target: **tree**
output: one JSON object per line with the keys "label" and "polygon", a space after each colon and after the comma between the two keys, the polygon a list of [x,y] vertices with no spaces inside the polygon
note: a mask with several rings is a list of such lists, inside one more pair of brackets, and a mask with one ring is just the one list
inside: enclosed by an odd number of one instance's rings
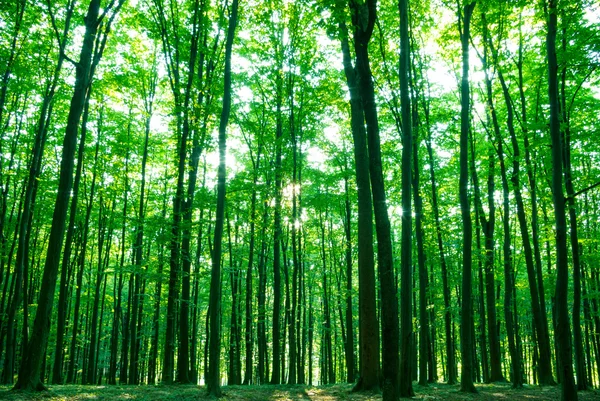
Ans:
{"label": "tree", "polygon": [[[412,220],[411,187],[413,174],[412,167],[413,149],[410,94],[409,89],[410,49],[408,29],[409,25],[408,0],[399,0],[401,42],[400,47],[400,80],[402,123],[402,228],[401,287],[401,333],[400,340],[401,346],[399,394],[402,398],[415,396],[412,387],[412,372],[414,368],[411,364],[410,351],[413,347],[412,340],[413,336],[412,327],[412,287],[413,283],[412,260]],[[389,400],[393,400],[396,396],[391,394]],[[394,281],[387,277],[385,281]],[[419,341],[426,341],[423,337]]]}
{"label": "tree", "polygon": [[[61,251],[66,222],[66,215],[72,183],[73,162],[79,122],[85,101],[86,94],[92,79],[92,65],[99,62],[103,48],[106,43],[106,35],[109,31],[113,21],[124,2],[123,0],[104,9],[100,16],[100,0],[91,0],[86,15],[86,28],[82,44],[79,61],[76,65],[76,76],[64,141],[58,192],[55,204],[47,255],[39,298],[38,307],[32,331],[31,344],[24,356],[15,388],[19,389],[40,390],[46,389],[40,379],[40,373],[50,328],[50,319]],[[104,38],[100,48],[95,48],[94,41],[99,30],[104,33]],[[106,21],[107,12],[112,12]]]}
{"label": "tree", "polygon": [[476,2],[464,3],[462,14],[459,9],[459,27],[462,50],[461,104],[460,164],[459,193],[463,229],[462,256],[462,280],[461,293],[462,297],[461,312],[461,352],[462,358],[461,381],[461,391],[468,392],[476,392],[473,382],[473,352],[472,335],[473,329],[472,292],[472,226],[470,205],[468,191],[468,141],[470,126],[470,96],[469,73],[469,47],[471,18]]}
{"label": "tree", "polygon": [[358,195],[358,235],[361,240],[358,246],[359,294],[359,371],[360,377],[353,390],[379,390],[379,344],[378,325],[376,316],[373,238],[372,213],[372,202],[370,190],[370,179],[368,173],[368,157],[363,105],[359,91],[357,71],[352,65],[348,36],[348,31],[344,20],[340,20],[339,24],[345,74],[350,95],[351,121],[354,150],[355,170]]}
{"label": "tree", "polygon": [[221,285],[220,281],[221,259],[221,249],[225,207],[226,175],[226,131],[231,109],[231,58],[236,26],[238,21],[238,0],[233,0],[230,11],[226,42],[225,55],[224,84],[223,105],[219,127],[219,161],[217,191],[217,210],[215,218],[214,244],[213,248],[210,293],[210,335],[209,358],[209,370],[207,378],[207,390],[210,395],[221,397],[220,380],[220,309]]}
{"label": "tree", "polygon": [[571,346],[571,334],[568,309],[568,270],[566,214],[565,199],[563,193],[563,147],[560,129],[560,120],[558,94],[558,69],[556,51],[557,17],[557,1],[550,0],[543,5],[547,10],[547,27],[546,48],[548,60],[548,92],[550,107],[550,132],[552,148],[552,190],[555,215],[556,245],[556,262],[557,270],[555,296],[556,317],[555,332],[558,357],[558,370],[561,386],[561,400],[578,400],[573,373]]}
{"label": "tree", "polygon": [[[186,383],[203,379],[215,394],[224,378],[231,384],[321,384],[356,380],[355,390],[383,391],[386,399],[411,393],[413,379],[423,385],[440,380],[456,383],[460,372],[464,389],[472,390],[472,382],[509,379],[514,386],[553,383],[553,366],[576,373],[577,386],[596,385],[599,347],[598,246],[599,175],[597,69],[598,30],[587,2],[556,3],[551,14],[538,5],[479,3],[459,3],[375,1],[283,2],[239,4],[238,27],[232,28],[232,1],[154,0],[119,5],[119,0],[93,2],[96,34],[90,40],[84,24],[92,1],[21,2],[0,4],[0,206],[0,382],[16,381],[18,371],[25,385],[40,388],[47,382],[77,384],[156,384],[157,380]],[[537,46],[548,37],[543,19],[557,12],[555,43],[562,185],[553,187],[548,98],[544,94],[549,72]],[[555,246],[554,194],[564,205],[566,250]],[[572,305],[573,340],[564,327],[564,302]],[[37,349],[35,378],[28,382],[32,349]],[[564,275],[565,251],[573,263],[572,275]],[[566,345],[574,348],[572,365],[562,357]],[[219,138],[228,164],[219,166]],[[57,234],[61,215],[64,241]],[[58,290],[48,287],[60,276]]]}

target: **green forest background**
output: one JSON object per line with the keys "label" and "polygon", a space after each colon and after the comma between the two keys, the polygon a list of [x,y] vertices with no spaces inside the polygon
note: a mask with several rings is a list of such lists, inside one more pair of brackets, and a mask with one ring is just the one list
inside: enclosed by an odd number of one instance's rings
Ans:
{"label": "green forest background", "polygon": [[415,395],[411,383],[460,382],[462,391],[474,391],[473,382],[552,385],[561,383],[562,400],[577,399],[577,390],[600,387],[600,24],[600,5],[588,0],[503,1],[273,0],[265,1],[209,0],[7,0],[0,5],[0,382],[38,391],[50,383],[114,384],[203,383],[217,396],[222,384],[306,384],[356,383],[355,390],[382,390],[384,399]]}

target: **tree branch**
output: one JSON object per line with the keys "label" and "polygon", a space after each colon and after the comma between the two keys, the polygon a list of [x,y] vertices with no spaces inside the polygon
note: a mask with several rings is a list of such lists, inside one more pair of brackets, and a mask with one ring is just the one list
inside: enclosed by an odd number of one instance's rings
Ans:
{"label": "tree branch", "polygon": [[596,182],[596,183],[587,187],[576,192],[571,196],[565,197],[565,201],[573,200],[574,198],[599,186],[600,186],[600,182]]}

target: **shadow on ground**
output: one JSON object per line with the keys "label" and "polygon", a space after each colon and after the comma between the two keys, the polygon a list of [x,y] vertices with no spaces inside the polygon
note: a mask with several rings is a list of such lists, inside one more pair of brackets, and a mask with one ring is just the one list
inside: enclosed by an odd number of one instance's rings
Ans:
{"label": "shadow on ground", "polygon": [[[103,400],[108,401],[119,400],[142,401],[176,401],[209,400],[204,387],[188,385],[126,386],[97,386],[64,385],[60,386],[51,386],[49,391],[34,393],[12,391],[6,386],[0,386],[0,400],[17,401],[25,400],[40,401],[90,401]],[[352,393],[350,384],[339,384],[335,385],[314,387],[298,385],[290,386],[223,386],[223,401],[335,401],[339,400],[360,401],[381,401],[381,395],[370,393]],[[489,401],[493,400],[504,401],[560,401],[559,387],[544,387],[530,386],[517,390],[512,389],[509,384],[477,384],[478,394],[461,393],[458,386],[437,383],[424,387],[415,385],[415,400],[442,401]],[[600,401],[600,391],[579,392],[579,401]]]}

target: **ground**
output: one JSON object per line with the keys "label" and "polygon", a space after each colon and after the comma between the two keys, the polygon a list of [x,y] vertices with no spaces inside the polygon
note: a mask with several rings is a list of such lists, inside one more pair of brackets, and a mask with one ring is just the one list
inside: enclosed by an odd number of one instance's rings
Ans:
{"label": "ground", "polygon": [[[93,386],[66,385],[62,386],[51,386],[49,391],[37,393],[12,392],[8,386],[0,386],[0,400],[69,401],[104,400],[161,401],[211,400],[205,393],[205,388],[196,386],[161,385],[155,386]],[[229,386],[223,387],[224,396],[221,401],[335,401],[339,400],[358,401],[381,401],[381,395],[351,392],[351,385],[340,384],[328,386],[315,387],[301,386]],[[415,386],[415,400],[482,401],[498,400],[515,401],[551,401],[560,399],[559,387],[542,387],[527,386],[523,389],[514,390],[507,384],[494,384],[476,385],[478,394],[467,394],[459,392],[459,385],[434,384],[427,387]],[[579,401],[600,401],[600,390],[579,392]]]}

